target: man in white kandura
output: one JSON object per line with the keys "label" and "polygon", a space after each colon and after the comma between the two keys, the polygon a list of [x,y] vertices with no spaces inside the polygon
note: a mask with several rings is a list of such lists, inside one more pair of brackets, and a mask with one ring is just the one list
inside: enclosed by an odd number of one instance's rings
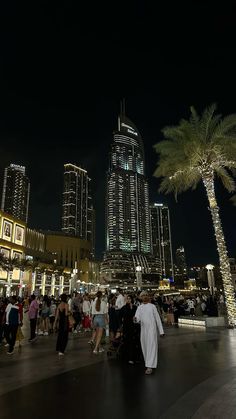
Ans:
{"label": "man in white kandura", "polygon": [[157,331],[159,330],[160,336],[164,336],[164,332],[161,320],[158,312],[155,306],[149,302],[150,300],[149,295],[147,291],[142,291],[140,295],[143,304],[139,305],[135,314],[135,320],[141,324],[141,345],[144,358],[145,364],[146,369],[145,374],[149,375],[153,372],[153,368],[157,368],[158,346],[158,335]]}

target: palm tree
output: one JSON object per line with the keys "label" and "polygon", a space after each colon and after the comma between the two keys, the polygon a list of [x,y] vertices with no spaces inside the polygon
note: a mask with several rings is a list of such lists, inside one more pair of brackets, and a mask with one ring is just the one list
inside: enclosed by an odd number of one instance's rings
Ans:
{"label": "palm tree", "polygon": [[0,252],[0,268],[3,269],[6,267],[7,260],[5,256]]}
{"label": "palm tree", "polygon": [[[33,262],[34,261],[30,260],[24,258],[20,258],[18,267],[20,270],[20,283],[21,287],[19,290],[19,296],[22,297],[23,291],[22,287],[23,285],[23,277],[25,272],[31,272],[32,275],[32,273],[38,264]],[[28,293],[28,290],[26,290],[26,293]]]}
{"label": "palm tree", "polygon": [[204,110],[200,117],[192,106],[189,120],[182,119],[177,126],[166,127],[162,130],[165,139],[154,146],[156,151],[159,155],[159,159],[154,176],[163,178],[162,179],[159,191],[167,193],[174,192],[176,199],[178,194],[189,189],[194,190],[199,182],[202,181],[206,191],[212,218],[216,239],[226,303],[228,320],[229,325],[232,326],[236,324],[236,308],[234,290],[224,235],[219,214],[219,208],[217,204],[215,192],[215,181],[217,177],[221,180],[225,188],[230,192],[235,191],[235,183],[232,176],[236,167],[236,115],[230,115],[224,118],[217,114],[215,114],[216,106],[212,105]]}
{"label": "palm tree", "polygon": [[7,273],[7,288],[6,290],[8,295],[10,295],[12,282],[12,277],[14,269],[19,267],[20,262],[18,258],[7,258],[3,257],[3,260],[1,257],[1,263],[3,267],[3,268]]}

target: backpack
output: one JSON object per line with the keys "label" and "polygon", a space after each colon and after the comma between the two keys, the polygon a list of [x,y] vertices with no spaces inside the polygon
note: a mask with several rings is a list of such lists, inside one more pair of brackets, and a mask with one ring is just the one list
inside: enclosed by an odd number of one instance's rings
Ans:
{"label": "backpack", "polygon": [[8,321],[10,326],[11,325],[18,325],[19,323],[19,309],[14,306],[12,306],[10,311],[9,314]]}

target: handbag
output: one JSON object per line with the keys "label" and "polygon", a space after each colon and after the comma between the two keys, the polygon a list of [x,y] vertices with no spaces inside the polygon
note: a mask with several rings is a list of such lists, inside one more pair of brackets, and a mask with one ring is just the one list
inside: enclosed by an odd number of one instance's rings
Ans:
{"label": "handbag", "polygon": [[83,327],[86,329],[90,329],[91,327],[91,320],[89,315],[85,315],[83,321]]}
{"label": "handbag", "polygon": [[18,326],[16,337],[16,341],[20,341],[24,339],[24,335],[22,331],[21,326]]}
{"label": "handbag", "polygon": [[69,328],[72,328],[74,326],[75,322],[74,318],[71,313],[69,316]]}

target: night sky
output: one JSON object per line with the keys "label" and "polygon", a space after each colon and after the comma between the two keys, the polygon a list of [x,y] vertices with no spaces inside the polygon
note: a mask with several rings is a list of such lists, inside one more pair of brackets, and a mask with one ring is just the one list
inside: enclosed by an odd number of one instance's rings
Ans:
{"label": "night sky", "polygon": [[[225,1],[219,7],[212,1],[166,1],[160,6],[154,1],[110,1],[109,5],[104,2],[86,2],[87,6],[81,6],[82,2],[68,1],[19,3],[16,9],[11,1],[1,6],[1,27],[2,31],[0,57],[1,61],[0,122],[0,173],[2,185],[4,167],[11,163],[25,165],[31,182],[29,225],[35,228],[58,230],[61,226],[61,214],[63,175],[63,164],[68,161],[86,168],[93,182],[93,201],[97,214],[97,257],[101,257],[105,246],[104,234],[105,178],[113,130],[117,127],[117,118],[120,100],[125,96],[127,115],[137,126],[143,137],[145,149],[147,175],[150,183],[151,200],[166,203],[170,206],[174,249],[181,244],[185,246],[188,264],[194,265],[217,262],[215,239],[203,187],[199,186],[197,191],[182,194],[177,204],[172,196],[159,196],[158,191],[159,181],[152,176],[157,158],[152,146],[162,138],[161,130],[164,126],[177,124],[180,118],[189,116],[189,108],[192,104],[200,111],[213,102],[217,102],[219,112],[224,115],[236,112],[236,7],[231,2]],[[229,201],[229,196],[217,183],[217,193],[230,256],[236,256],[235,218],[236,210]]]}

